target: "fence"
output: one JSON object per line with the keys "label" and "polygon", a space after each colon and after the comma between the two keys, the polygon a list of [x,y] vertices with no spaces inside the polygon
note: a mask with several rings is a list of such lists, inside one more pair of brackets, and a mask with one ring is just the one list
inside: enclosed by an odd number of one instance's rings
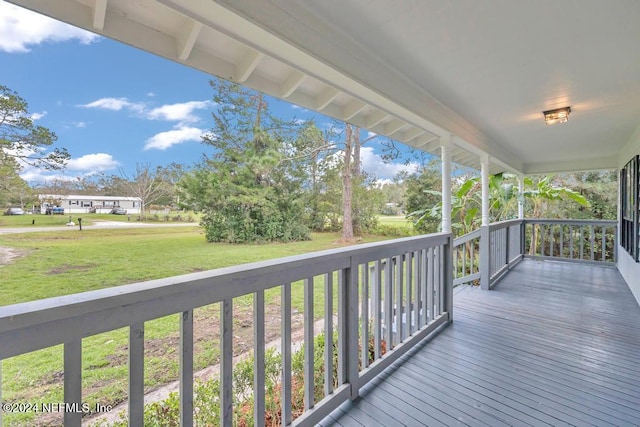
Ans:
{"label": "fence", "polygon": [[541,259],[555,259],[573,262],[584,262],[608,265],[616,265],[617,233],[617,222],[596,220],[569,220],[527,219],[505,221],[491,224],[455,239],[453,249],[454,271],[454,285],[467,284],[480,284],[483,289],[489,289],[512,267],[524,257],[531,257]]}
{"label": "fence", "polygon": [[[219,303],[220,323],[220,425],[231,426],[234,415],[232,373],[233,365],[234,299],[253,294],[254,410],[254,425],[265,424],[265,292],[278,287],[280,292],[281,362],[280,383],[283,424],[306,425],[315,424],[348,399],[357,397],[361,387],[417,343],[452,320],[452,239],[450,234],[441,233],[321,252],[191,274],[79,294],[0,307],[0,361],[52,346],[63,344],[64,384],[64,402],[70,405],[82,405],[82,346],[83,338],[125,327],[129,329],[128,358],[128,414],[130,425],[143,425],[144,399],[144,358],[145,322],[173,314],[179,313],[180,347],[180,425],[191,426],[194,420],[194,308]],[[302,385],[292,384],[292,292],[303,293],[304,380]],[[324,318],[325,343],[333,343],[337,333],[337,366],[333,366],[333,345],[325,344],[324,371],[324,398],[314,398],[314,335],[314,320]],[[295,385],[304,387],[304,411],[295,421],[292,407],[292,390]],[[64,412],[64,425],[81,426],[83,411]],[[314,312],[314,291],[324,293],[324,304],[320,313]],[[332,379],[333,372],[337,372],[337,383]]]}

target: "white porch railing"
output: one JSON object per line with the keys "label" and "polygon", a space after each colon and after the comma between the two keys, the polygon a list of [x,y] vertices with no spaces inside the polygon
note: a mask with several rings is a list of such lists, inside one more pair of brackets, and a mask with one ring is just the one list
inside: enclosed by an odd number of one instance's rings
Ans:
{"label": "white porch railing", "polygon": [[479,283],[483,289],[489,289],[512,267],[524,257],[531,257],[541,259],[555,259],[573,262],[584,262],[608,265],[616,265],[617,233],[617,222],[600,220],[572,220],[526,219],[524,220],[510,220],[491,224],[455,239],[453,251],[454,269],[454,285]]}
{"label": "white porch railing", "polygon": [[[279,286],[281,293],[281,362],[282,418],[285,424],[313,425],[345,401],[358,396],[360,388],[418,342],[452,320],[452,238],[449,233],[429,235],[362,245],[243,265],[15,305],[0,307],[0,361],[33,351],[61,344],[64,348],[64,403],[82,405],[82,340],[87,337],[124,327],[129,327],[128,366],[128,413],[130,425],[143,425],[144,395],[144,336],[145,322],[180,312],[180,400],[181,426],[193,425],[194,333],[194,308],[220,303],[220,425],[232,425],[233,405],[232,365],[233,349],[233,300],[253,293],[254,355],[254,421],[257,426],[265,424],[265,290]],[[291,350],[292,288],[298,286],[304,288],[304,413],[294,421],[292,415]],[[325,397],[317,402],[314,397],[314,322],[316,318],[324,318],[325,343],[333,343],[334,328],[338,336],[337,387],[333,382],[333,349],[327,344],[324,360]],[[314,288],[320,280],[324,285],[324,307],[321,313],[314,313]],[[80,426],[83,412],[64,412],[65,426]],[[337,307],[333,307],[334,279],[337,283]]]}

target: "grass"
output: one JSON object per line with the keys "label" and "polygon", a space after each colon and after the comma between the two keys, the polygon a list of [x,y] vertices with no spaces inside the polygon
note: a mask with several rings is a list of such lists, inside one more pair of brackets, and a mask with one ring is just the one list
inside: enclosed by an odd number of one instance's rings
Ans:
{"label": "grass", "polygon": [[[282,244],[248,245],[208,244],[198,229],[179,227],[154,228],[70,230],[5,235],[0,236],[0,246],[12,247],[25,255],[1,269],[3,277],[0,287],[3,305],[122,285],[131,283],[314,251],[335,247],[336,234],[314,234],[311,241]],[[83,399],[91,404],[114,404],[126,399],[127,355],[128,329],[121,329],[83,339]],[[5,360],[3,364],[2,396],[5,401],[26,402],[58,402],[63,400],[62,379],[62,347],[57,346]],[[178,314],[145,323],[145,386],[151,389],[177,378],[179,366]],[[196,308],[196,370],[216,363],[218,356],[218,305]],[[252,296],[235,299],[234,322],[235,347],[240,352],[252,347]],[[7,425],[21,425],[34,422],[34,413],[6,416]],[[322,315],[323,283],[318,277],[314,284],[315,312]],[[303,309],[303,290],[299,283],[293,285],[292,306],[300,313]],[[266,305],[278,307],[280,295],[279,287],[265,292]],[[279,316],[266,310],[268,316]],[[372,236],[368,241],[381,239]]]}
{"label": "grass", "polygon": [[403,215],[396,215],[392,216],[386,215],[379,215],[377,218],[380,225],[399,227],[403,228],[412,229],[412,221],[408,219]]}

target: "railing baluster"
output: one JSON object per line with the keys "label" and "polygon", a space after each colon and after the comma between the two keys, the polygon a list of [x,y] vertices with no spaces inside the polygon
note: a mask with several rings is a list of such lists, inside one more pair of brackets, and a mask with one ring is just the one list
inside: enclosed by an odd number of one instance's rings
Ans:
{"label": "railing baluster", "polygon": [[381,354],[381,347],[382,335],[381,331],[382,319],[381,307],[382,289],[382,268],[380,260],[375,260],[374,285],[373,289],[374,293],[373,299],[374,315],[374,357],[376,360],[380,358]]}
{"label": "railing baluster", "polygon": [[469,274],[475,274],[476,270],[474,264],[474,257],[476,250],[476,248],[475,239],[469,242],[470,244],[470,261]]}
{"label": "railing baluster", "polygon": [[434,259],[433,261],[434,253],[434,248],[430,247],[427,251],[427,287],[426,291],[427,303],[427,311],[426,315],[427,323],[431,322],[434,318],[434,303],[433,299],[434,295]]}
{"label": "railing baluster", "polygon": [[595,259],[595,228],[592,224],[590,227],[590,244],[591,248],[590,253],[591,261],[594,261]]}
{"label": "railing baluster", "polygon": [[395,298],[395,317],[396,331],[395,344],[397,345],[401,343],[404,335],[404,327],[402,317],[404,309],[403,298],[403,254],[394,258],[395,260],[395,289],[396,293]]}
{"label": "railing baluster", "polygon": [[573,259],[574,255],[574,237],[573,239],[574,234],[574,230],[573,226],[569,226],[570,240],[570,244],[569,242],[570,248],[570,259]]}
{"label": "railing baluster", "polygon": [[325,359],[325,384],[324,388],[325,396],[331,394],[333,390],[333,272],[324,275],[325,293],[324,323],[325,345],[324,351]]}
{"label": "railing baluster", "polygon": [[428,249],[421,250],[420,265],[420,276],[421,298],[420,304],[421,306],[421,320],[420,327],[422,327],[428,323],[427,304],[427,293],[428,271],[427,267],[428,263]]}
{"label": "railing baluster", "polygon": [[560,225],[560,230],[559,243],[560,247],[559,256],[562,258],[564,258],[564,250],[563,252],[564,246],[564,238],[563,234],[564,230],[564,226],[562,225]]}
{"label": "railing baluster", "polygon": [[583,227],[581,224],[580,229],[580,258],[578,259],[584,259],[584,234]]}
{"label": "railing baluster", "polygon": [[434,310],[434,318],[437,314],[438,317],[443,311],[443,302],[444,294],[442,291],[444,280],[443,269],[442,246],[437,246],[435,249],[435,261],[434,259],[435,270],[434,274],[437,276],[437,284],[435,287],[435,299],[437,307]]}
{"label": "railing baluster", "polygon": [[385,266],[385,293],[384,308],[385,330],[385,336],[386,350],[389,351],[393,348],[392,334],[393,314],[393,258],[387,258]]}
{"label": "railing baluster", "polygon": [[404,336],[405,338],[412,334],[414,330],[412,319],[412,289],[413,281],[412,274],[413,252],[406,253],[406,273],[405,275],[406,279],[405,288],[406,292],[405,303],[405,316],[406,322],[404,330],[405,334]]}
{"label": "railing baluster", "polygon": [[142,322],[130,326],[129,337],[129,362],[128,407],[129,425],[135,426],[139,425],[143,425],[144,415],[144,323]]}
{"label": "railing baluster", "polygon": [[553,257],[554,251],[554,227],[552,223],[549,227],[549,238],[550,242],[549,249],[549,256],[552,257]]}
{"label": "railing baluster", "polygon": [[281,288],[281,303],[282,311],[281,334],[282,372],[282,420],[284,425],[289,425],[292,421],[292,391],[291,387],[292,375],[291,344],[291,331],[292,327],[291,314],[291,283],[285,283]]}
{"label": "railing baluster", "polygon": [[338,335],[338,386],[346,383],[348,374],[347,369],[347,358],[346,360],[348,345],[347,339],[348,335],[348,325],[347,318],[348,314],[347,299],[347,291],[346,287],[347,281],[345,270],[340,270],[338,273],[338,325],[339,330]]}
{"label": "railing baluster", "polygon": [[415,326],[414,331],[420,330],[422,320],[421,307],[425,305],[422,302],[422,292],[420,292],[423,283],[422,276],[422,250],[415,251],[416,265],[416,280],[414,280],[416,288],[416,292],[415,298],[413,301],[413,311],[415,314]]}
{"label": "railing baluster", "polygon": [[467,256],[466,255],[466,244],[462,244],[462,276],[464,276],[467,274],[466,271],[466,260]]}
{"label": "railing baluster", "polygon": [[[233,386],[232,382],[233,360],[233,312],[232,299],[226,299],[220,303],[221,320],[220,323],[220,387],[221,391],[220,402],[220,411],[221,425],[227,427],[231,427],[233,422]],[[291,345],[287,346],[283,346],[283,351],[290,351]],[[290,293],[289,295],[289,306],[290,304]],[[291,384],[289,382],[284,384]]]}
{"label": "railing baluster", "polygon": [[606,227],[602,225],[601,230],[601,248],[602,250],[601,261],[604,262],[606,261]]}
{"label": "railing baluster", "polygon": [[264,289],[254,293],[254,385],[254,425],[259,427],[265,425],[265,310]]}
{"label": "railing baluster", "polygon": [[180,426],[193,426],[193,309],[182,312],[180,327],[180,391],[179,395],[180,399]]}
{"label": "railing baluster", "polygon": [[304,409],[308,410],[314,407],[314,326],[314,318],[313,305],[314,301],[313,288],[313,276],[304,280]]}
{"label": "railing baluster", "polygon": [[[74,404],[80,406],[82,401],[82,341],[79,339],[64,344],[64,403],[73,405]],[[79,409],[76,411],[64,411],[64,425],[73,427],[75,426],[80,427],[82,420],[82,413]]]}
{"label": "railing baluster", "polygon": [[[366,368],[369,364],[369,354],[368,350],[369,346],[369,266],[367,262],[361,266],[362,287],[361,312],[361,326],[362,330],[361,335],[361,361],[362,369]],[[330,356],[325,353],[325,359]]]}

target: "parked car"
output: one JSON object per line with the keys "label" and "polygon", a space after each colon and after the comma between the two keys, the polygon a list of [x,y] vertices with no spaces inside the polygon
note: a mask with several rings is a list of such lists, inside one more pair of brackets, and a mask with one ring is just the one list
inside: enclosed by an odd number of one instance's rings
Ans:
{"label": "parked car", "polygon": [[25,213],[23,209],[14,207],[15,208],[9,208],[5,213],[5,215],[24,215]]}
{"label": "parked car", "polygon": [[127,213],[126,209],[118,207],[113,207],[115,208],[111,209],[110,214],[122,215],[126,215]]}
{"label": "parked car", "polygon": [[45,213],[47,215],[63,215],[64,213],[64,207],[54,206],[52,207],[47,207]]}

